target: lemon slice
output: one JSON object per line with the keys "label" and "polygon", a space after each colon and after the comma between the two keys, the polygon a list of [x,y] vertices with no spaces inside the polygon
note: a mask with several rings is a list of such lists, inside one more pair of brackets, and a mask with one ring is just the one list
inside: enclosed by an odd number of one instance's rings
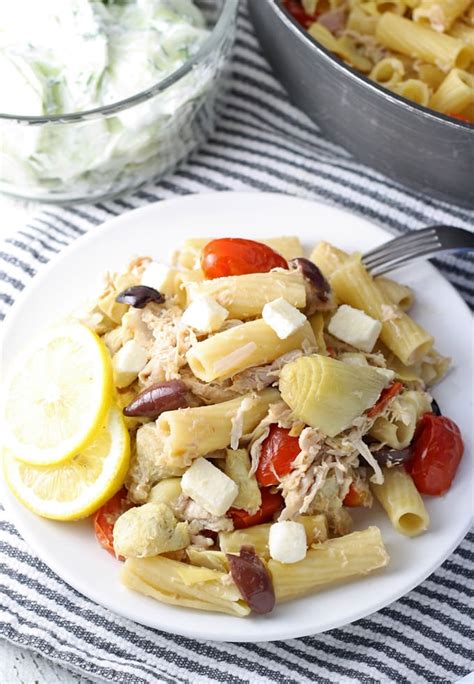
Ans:
{"label": "lemon slice", "polygon": [[95,436],[87,446],[66,462],[60,465],[44,467],[28,465],[18,460],[8,451],[4,451],[4,471],[6,480],[13,493],[25,506],[40,516],[58,520],[73,520],[85,517],[94,512],[122,486],[128,470],[130,457],[129,436],[119,409],[112,407],[105,423],[100,427]]}
{"label": "lemon slice", "polygon": [[38,339],[35,344],[17,358],[4,388],[5,443],[18,459],[33,465],[54,465],[65,461],[81,449],[105,420],[113,392],[111,362],[104,344],[95,334],[84,325],[74,323],[52,329]]}

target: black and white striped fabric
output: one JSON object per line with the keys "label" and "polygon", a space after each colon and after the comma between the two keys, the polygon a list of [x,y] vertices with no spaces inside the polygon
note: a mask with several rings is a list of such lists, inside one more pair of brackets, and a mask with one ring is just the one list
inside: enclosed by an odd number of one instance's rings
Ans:
{"label": "black and white striped fabric", "polygon": [[[373,616],[325,634],[284,642],[249,644],[221,644],[195,641],[146,628],[121,618],[85,598],[65,584],[32,553],[0,507],[0,636],[33,650],[91,679],[136,684],[156,682],[263,682],[382,682],[433,683],[456,682],[474,668],[472,645],[473,630],[472,597],[474,569],[474,534],[469,535],[442,567],[414,591]],[[122,198],[93,205],[46,209],[0,246],[0,316],[3,320],[16,297],[42,267],[68,244],[110,217],[150,202],[195,192],[234,190],[278,191],[333,203],[375,220],[396,234],[433,223],[449,223],[473,229],[474,212],[410,192],[356,162],[346,152],[322,137],[315,126],[291,104],[265,62],[243,8],[240,18],[231,89],[222,106],[220,123],[212,139],[181,168],[165,180]],[[440,258],[438,266],[470,305],[474,306],[474,259],[466,256]]]}

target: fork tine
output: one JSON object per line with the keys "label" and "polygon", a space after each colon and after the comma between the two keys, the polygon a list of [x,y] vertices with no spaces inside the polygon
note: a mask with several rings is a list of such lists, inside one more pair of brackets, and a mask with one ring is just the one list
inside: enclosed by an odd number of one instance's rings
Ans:
{"label": "fork tine", "polygon": [[422,259],[428,259],[440,252],[446,253],[451,252],[458,251],[458,248],[446,249],[440,245],[436,247],[427,248],[421,251],[415,250],[412,252],[389,259],[380,262],[378,265],[367,267],[370,273],[374,277],[383,274],[395,269],[400,268],[407,263],[412,263],[415,261]]}
{"label": "fork tine", "polygon": [[370,258],[377,255],[381,252],[385,252],[385,251],[401,244],[407,245],[423,238],[428,235],[432,235],[436,234],[434,228],[430,227],[414,231],[408,234],[404,234],[398,237],[384,243],[376,248],[365,253],[364,257]]}
{"label": "fork tine", "polygon": [[390,243],[387,243],[387,249],[383,251],[381,250],[377,253],[373,255],[363,255],[363,263],[368,267],[373,267],[397,256],[401,256],[427,249],[441,247],[440,241],[434,236],[427,236],[415,241],[411,241],[407,243],[403,242],[394,246]]}

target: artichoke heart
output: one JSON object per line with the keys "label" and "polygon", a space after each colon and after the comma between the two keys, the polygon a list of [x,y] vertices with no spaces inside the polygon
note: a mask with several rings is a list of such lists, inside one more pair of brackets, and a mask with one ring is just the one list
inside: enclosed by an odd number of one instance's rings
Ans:
{"label": "artichoke heart", "polygon": [[332,437],[351,426],[354,420],[375,403],[386,383],[386,379],[373,368],[352,365],[318,354],[299,358],[283,367],[280,377],[279,388],[283,399],[292,410],[296,418]]}

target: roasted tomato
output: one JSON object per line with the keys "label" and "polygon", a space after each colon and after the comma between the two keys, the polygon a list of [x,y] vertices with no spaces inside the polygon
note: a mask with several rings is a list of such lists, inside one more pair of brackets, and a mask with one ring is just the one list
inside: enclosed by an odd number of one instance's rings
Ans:
{"label": "roasted tomato", "polygon": [[289,435],[289,430],[280,427],[272,423],[269,434],[262,444],[260,457],[256,475],[257,482],[263,487],[277,485],[280,481],[282,476],[290,472],[292,463],[301,450],[299,446],[299,442],[298,438]]}
{"label": "roasted tomato", "polygon": [[463,115],[458,113],[448,113],[447,116],[461,120],[468,123],[472,123],[472,121],[470,119]]}
{"label": "roasted tomato", "polygon": [[352,482],[348,491],[348,492],[343,501],[343,505],[347,507],[360,507],[364,506],[367,498],[367,492],[357,489]]}
{"label": "roasted tomato", "polygon": [[204,248],[200,265],[207,279],[263,272],[267,272],[277,267],[288,269],[288,265],[286,260],[278,253],[268,246],[262,243],[247,239],[237,238],[223,238],[210,241]]}
{"label": "roasted tomato", "polygon": [[282,495],[278,492],[272,493],[269,489],[261,488],[262,502],[260,509],[255,514],[251,515],[242,509],[230,508],[228,512],[232,518],[235,529],[241,529],[268,522],[273,521],[274,515],[282,509],[284,504]]}
{"label": "roasted tomato", "polygon": [[383,411],[390,400],[391,400],[401,392],[403,388],[402,382],[394,382],[393,384],[383,390],[379,398],[375,404],[366,412],[369,417],[374,417]]}
{"label": "roasted tomato", "polygon": [[318,13],[311,15],[307,14],[304,9],[302,5],[300,0],[284,0],[284,6],[297,22],[305,28],[309,28],[316,20]]}
{"label": "roasted tomato", "polygon": [[115,552],[113,544],[113,531],[115,523],[122,513],[129,509],[131,505],[127,500],[127,490],[122,488],[94,514],[93,518],[95,534],[98,541],[105,550],[115,556]]}
{"label": "roasted tomato", "polygon": [[464,451],[464,446],[461,433],[458,427],[451,419],[431,413],[424,415],[419,422],[412,447],[412,458],[406,467],[410,473],[419,492],[423,494],[434,495],[442,495],[450,488]]}

